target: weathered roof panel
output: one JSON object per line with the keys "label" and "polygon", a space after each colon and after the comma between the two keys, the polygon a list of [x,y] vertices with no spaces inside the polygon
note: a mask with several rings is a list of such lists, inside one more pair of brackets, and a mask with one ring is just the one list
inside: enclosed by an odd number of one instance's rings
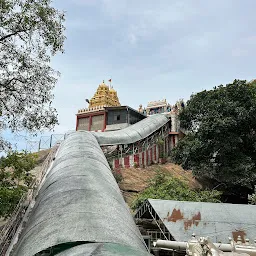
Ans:
{"label": "weathered roof panel", "polygon": [[178,241],[187,241],[191,238],[192,232],[199,236],[209,236],[213,242],[228,242],[228,237],[233,237],[235,240],[239,234],[243,239],[248,238],[252,241],[256,238],[256,206],[252,205],[231,204],[219,203],[194,202],[176,201],[168,200],[148,199],[148,201],[163,222],[166,227],[173,237]]}
{"label": "weathered roof panel", "polygon": [[[144,241],[139,232],[128,209],[104,155],[94,136],[88,132],[76,132],[70,134],[60,146],[57,156],[51,169],[47,175],[36,199],[36,203],[30,216],[26,226],[21,235],[18,243],[14,250],[14,255],[23,256],[21,255],[32,256],[49,248],[70,243],[83,242],[119,244],[121,249],[121,247],[129,248],[139,253],[133,255],[149,255],[144,245]],[[95,251],[95,255],[112,255],[99,253]],[[120,255],[130,255],[125,253]],[[72,253],[68,255],[77,255]]]}
{"label": "weathered roof panel", "polygon": [[150,116],[131,126],[125,128],[121,130],[115,131],[103,132],[105,133],[92,132],[92,133],[96,138],[99,144],[103,146],[104,145],[130,144],[140,140],[144,139],[159,129],[169,121],[169,120],[165,115],[161,114],[157,114]]}

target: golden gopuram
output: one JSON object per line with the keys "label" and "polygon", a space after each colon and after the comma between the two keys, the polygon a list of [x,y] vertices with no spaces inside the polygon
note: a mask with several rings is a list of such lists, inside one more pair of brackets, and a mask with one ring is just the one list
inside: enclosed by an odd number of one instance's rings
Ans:
{"label": "golden gopuram", "polygon": [[88,108],[79,109],[77,115],[77,119],[76,130],[87,130],[91,131],[91,130],[95,131],[99,130],[103,131],[106,129],[107,115],[107,108],[111,107],[115,108],[121,107],[117,93],[115,89],[110,85],[105,84],[103,79],[103,81],[98,87],[92,98],[90,100],[86,99],[89,104]]}
{"label": "golden gopuram", "polygon": [[118,98],[117,93],[113,88],[105,84],[103,79],[103,81],[99,86],[97,90],[94,95],[89,102],[89,109],[97,107],[110,106],[120,106],[120,103]]}

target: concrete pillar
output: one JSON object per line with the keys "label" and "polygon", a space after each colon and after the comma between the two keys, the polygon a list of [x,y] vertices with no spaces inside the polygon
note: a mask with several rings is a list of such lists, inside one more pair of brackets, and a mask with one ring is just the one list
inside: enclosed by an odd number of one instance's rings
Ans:
{"label": "concrete pillar", "polygon": [[177,114],[171,114],[171,130],[172,132],[176,132],[177,130],[176,115]]}

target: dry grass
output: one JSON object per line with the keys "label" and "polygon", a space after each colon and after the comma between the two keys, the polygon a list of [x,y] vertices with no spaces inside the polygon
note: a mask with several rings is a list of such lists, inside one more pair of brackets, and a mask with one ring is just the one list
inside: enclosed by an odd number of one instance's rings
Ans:
{"label": "dry grass", "polygon": [[37,160],[38,164],[39,164],[43,163],[45,159],[46,159],[48,155],[51,150],[52,149],[45,149],[47,150],[42,150],[36,153],[38,155],[38,159]]}
{"label": "dry grass", "polygon": [[156,169],[168,175],[171,175],[182,180],[188,184],[192,188],[201,188],[201,184],[197,182],[193,176],[191,171],[186,171],[181,167],[172,163],[167,163],[163,165],[154,165],[144,168],[137,168],[121,169],[121,172],[124,179],[120,182],[119,186],[123,194],[124,198],[128,205],[131,205],[132,201],[136,198],[137,194],[146,188],[148,184],[149,179],[152,179],[156,174]]}

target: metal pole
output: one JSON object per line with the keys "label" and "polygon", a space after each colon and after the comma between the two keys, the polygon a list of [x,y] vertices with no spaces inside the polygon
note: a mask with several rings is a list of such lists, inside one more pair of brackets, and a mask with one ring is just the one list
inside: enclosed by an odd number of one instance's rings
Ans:
{"label": "metal pole", "polygon": [[[181,251],[185,251],[189,242],[167,241],[169,240],[158,240],[152,244],[156,247],[159,247],[163,249],[165,248],[167,249],[171,249]],[[256,250],[254,246],[235,245],[234,251],[240,253],[247,253],[250,255],[256,255]],[[231,244],[213,243],[219,250],[226,252],[230,252],[232,251],[232,247]]]}
{"label": "metal pole", "polygon": [[52,146],[52,136],[54,135],[51,135],[50,138],[50,149]]}
{"label": "metal pole", "polygon": [[38,151],[40,151],[41,141],[41,137],[39,141]]}

